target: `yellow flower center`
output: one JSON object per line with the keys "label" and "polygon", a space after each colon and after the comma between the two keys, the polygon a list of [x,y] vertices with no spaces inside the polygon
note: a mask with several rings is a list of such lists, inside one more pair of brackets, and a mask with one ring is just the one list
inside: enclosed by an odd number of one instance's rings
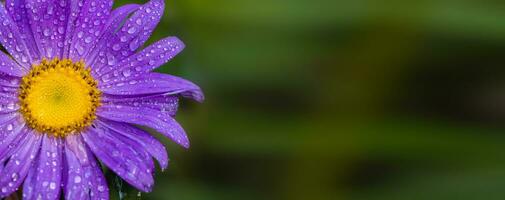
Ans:
{"label": "yellow flower center", "polygon": [[97,81],[93,79],[90,72],[90,68],[86,68],[84,62],[73,62],[69,59],[60,60],[56,58],[51,61],[45,59],[38,65],[34,65],[31,71],[23,77],[19,91],[19,99],[21,107],[21,112],[28,125],[39,132],[43,133],[52,134],[58,137],[63,137],[70,133],[77,132],[90,125],[96,117],[95,115],[96,109],[100,104],[100,97],[101,93],[97,88]]}

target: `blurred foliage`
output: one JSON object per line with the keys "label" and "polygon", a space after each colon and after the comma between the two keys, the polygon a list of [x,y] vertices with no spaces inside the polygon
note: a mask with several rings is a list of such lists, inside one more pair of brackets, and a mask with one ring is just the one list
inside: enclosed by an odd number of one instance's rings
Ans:
{"label": "blurred foliage", "polygon": [[[142,199],[212,200],[241,199],[461,199],[504,199],[505,169],[503,123],[505,119],[504,90],[505,6],[504,1],[488,0],[431,0],[411,1],[389,0],[382,1],[364,0],[351,1],[331,0],[217,0],[213,1],[195,0],[176,1],[167,0],[166,13],[151,42],[169,35],[179,36],[187,45],[186,51],[158,71],[179,75],[194,81],[204,88],[207,100],[202,104],[184,101],[178,117],[192,139],[192,148],[186,152],[164,138],[172,159],[172,166],[164,172],[158,172],[154,192],[140,195]],[[137,199],[137,193],[131,191],[130,198]]]}

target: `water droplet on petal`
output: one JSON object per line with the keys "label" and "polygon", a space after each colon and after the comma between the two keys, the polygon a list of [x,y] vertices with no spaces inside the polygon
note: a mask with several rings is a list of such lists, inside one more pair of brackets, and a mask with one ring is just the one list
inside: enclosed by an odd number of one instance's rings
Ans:
{"label": "water droplet on petal", "polygon": [[132,34],[136,32],[136,27],[132,27],[130,28],[129,28],[127,32],[130,34]]}
{"label": "water droplet on petal", "polygon": [[80,183],[82,179],[81,178],[80,176],[75,176],[74,179],[74,183]]}

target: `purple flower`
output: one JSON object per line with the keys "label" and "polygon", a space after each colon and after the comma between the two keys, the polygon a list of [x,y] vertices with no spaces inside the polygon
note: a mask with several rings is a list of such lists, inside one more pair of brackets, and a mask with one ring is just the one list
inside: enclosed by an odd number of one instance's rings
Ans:
{"label": "purple flower", "polygon": [[59,199],[62,195],[67,199],[109,199],[108,187],[100,166],[105,165],[130,184],[143,192],[150,192],[154,183],[153,175],[155,168],[153,157],[163,170],[168,166],[168,158],[164,146],[152,136],[134,125],[150,127],[184,147],[189,148],[189,141],[183,129],[174,119],[177,109],[179,96],[191,98],[199,102],[203,101],[203,94],[198,86],[184,79],[170,75],[150,72],[175,57],[184,48],[184,44],[176,37],[167,37],[145,48],[141,48],[149,37],[163,14],[164,0],[151,0],[143,5],[130,4],[112,10],[113,0],[6,0],[5,5],[0,2],[0,43],[9,54],[0,53],[0,199],[7,196],[22,187],[24,199]]}

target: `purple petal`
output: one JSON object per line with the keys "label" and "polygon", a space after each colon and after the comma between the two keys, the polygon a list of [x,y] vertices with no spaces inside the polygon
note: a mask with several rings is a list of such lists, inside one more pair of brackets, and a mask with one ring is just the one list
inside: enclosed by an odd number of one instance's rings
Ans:
{"label": "purple petal", "polygon": [[81,10],[86,0],[63,0],[59,2],[65,2],[63,3],[68,4],[68,12],[66,16],[66,20],[65,35],[63,46],[62,57],[65,58],[69,58],[70,50],[72,44],[70,43],[72,42],[76,27],[75,24],[77,19],[80,15]]}
{"label": "purple petal", "polygon": [[109,128],[111,130],[116,132],[133,141],[135,141],[144,149],[153,157],[158,161],[162,169],[166,169],[168,165],[168,156],[165,147],[155,138],[146,132],[142,130],[125,123],[121,123],[108,120],[101,119],[98,123],[105,127]]}
{"label": "purple petal", "polygon": [[[110,16],[107,23],[104,27],[102,32],[103,34],[98,41],[94,47],[93,47],[85,58],[86,62],[94,69],[98,68],[107,62],[105,58],[104,59],[106,45],[107,41],[116,34],[117,31],[129,15],[138,9],[141,5],[133,4],[129,4],[118,8],[113,11]],[[100,59],[95,60],[100,52]]]}
{"label": "purple petal", "polygon": [[148,96],[130,96],[132,97],[124,96],[102,95],[102,101],[105,104],[110,104],[127,106],[143,108],[147,108],[161,111],[168,112],[170,116],[175,116],[178,109],[179,98],[176,96],[171,96],[160,94],[156,95]]}
{"label": "purple petal", "polygon": [[85,1],[80,13],[79,17],[76,21],[75,27],[76,27],[73,33],[73,40],[71,44],[70,53],[70,58],[74,60],[81,60],[83,56],[95,46],[97,41],[102,35],[104,29],[110,14],[113,2],[112,0],[89,0]]}
{"label": "purple petal", "polygon": [[69,17],[73,1],[49,0],[44,1],[38,0],[25,0],[26,4],[27,14],[34,38],[41,56],[50,59],[57,57],[63,58],[63,52],[66,35],[66,30],[69,23]]}
{"label": "purple petal", "polygon": [[147,192],[151,191],[154,181],[152,175],[151,163],[145,163],[144,155],[143,152],[138,152],[130,146],[108,132],[108,130],[98,125],[94,125],[88,129],[87,133],[83,133],[82,136],[84,140],[93,153],[108,167],[131,185],[142,191]]}
{"label": "purple petal", "polygon": [[[100,166],[96,161],[94,157],[84,143],[79,135],[75,135],[66,138],[65,148],[66,168],[66,177],[64,180],[65,199],[74,199],[78,200],[85,199],[109,199],[109,190],[104,176]],[[72,150],[71,149],[77,150],[77,152]],[[78,154],[85,154],[84,156]]]}
{"label": "purple petal", "polygon": [[[19,114],[20,113],[14,112],[6,114],[1,114],[0,117],[0,124],[3,124],[14,119],[15,118],[21,119],[19,118],[21,118]],[[5,135],[5,133],[0,132],[0,138],[4,137]]]}
{"label": "purple petal", "polygon": [[70,150],[79,161],[81,165],[86,166],[90,164],[89,162],[90,158],[88,155],[88,150],[84,143],[83,144],[82,139],[80,135],[68,135],[65,139],[65,144],[66,150]]}
{"label": "purple petal", "polygon": [[103,66],[108,68],[112,68],[116,66],[118,62],[131,55],[140,47],[141,47],[150,36],[160,20],[164,10],[164,0],[150,0],[149,2],[141,6],[125,23],[119,30],[119,31],[106,41],[106,46],[102,49],[100,49],[97,60],[90,65],[99,68]]}
{"label": "purple petal", "polygon": [[19,29],[20,38],[22,38],[26,46],[25,50],[31,59],[31,62],[27,63],[37,63],[41,60],[41,56],[34,38],[32,30],[27,13],[26,4],[25,0],[6,0],[6,8],[8,12]]}
{"label": "purple petal", "polygon": [[123,81],[118,81],[114,83],[103,83],[99,84],[99,89],[103,92],[107,94],[116,95],[135,95],[154,94],[161,93],[167,95],[172,95],[179,94],[185,97],[188,97],[200,102],[204,99],[203,93],[199,87],[193,83],[187,80],[174,76],[166,74],[154,73],[150,73],[142,75],[133,77]]}
{"label": "purple petal", "polygon": [[24,76],[27,72],[27,70],[18,64],[9,57],[2,52],[0,52],[0,72],[4,73],[10,76],[20,77]]}
{"label": "purple petal", "polygon": [[10,157],[14,150],[16,145],[25,137],[27,133],[25,128],[25,124],[22,118],[17,113],[10,115],[5,115],[5,118],[1,118],[2,122],[0,125],[0,161],[4,161]]}
{"label": "purple petal", "polygon": [[0,80],[0,93],[11,94],[12,94],[16,95],[11,97],[17,97],[17,92],[19,91],[19,87],[1,86],[3,85],[1,85],[3,81]]}
{"label": "purple petal", "polygon": [[8,14],[3,4],[0,4],[0,17],[1,21],[0,26],[0,42],[4,48],[8,51],[19,64],[26,69],[29,69],[31,62],[31,58],[28,50],[23,40],[22,40],[20,32],[14,21],[12,19]]}
{"label": "purple petal", "polygon": [[43,199],[50,200],[59,199],[60,191],[62,168],[62,140],[59,138],[55,138],[46,134],[44,134],[41,147],[41,152],[35,165],[31,168],[23,185],[23,199]]}
{"label": "purple petal", "polygon": [[[17,104],[18,100],[17,96],[17,91],[8,91],[13,88],[9,87],[1,87],[0,85],[0,90],[4,90],[2,91],[0,91],[0,113],[9,113],[18,110],[16,109],[20,107]],[[8,109],[3,109],[6,108]]]}
{"label": "purple petal", "polygon": [[159,111],[145,108],[140,108],[127,106],[115,105],[102,105],[97,111],[97,115],[101,117],[115,121],[128,123],[140,125],[150,127],[154,129],[184,147],[189,149],[189,141],[187,136],[185,132],[181,126],[166,112]]}
{"label": "purple petal", "polygon": [[30,131],[31,132],[26,133],[26,137],[17,145],[16,149],[2,171],[2,176],[0,176],[0,199],[10,195],[13,192],[17,190],[25,178],[31,166],[33,161],[36,157],[39,151],[41,140],[41,135]]}
{"label": "purple petal", "polygon": [[0,73],[0,85],[1,87],[5,87],[16,88],[16,91],[19,87],[19,84],[21,79],[18,77],[12,76],[2,73]]}
{"label": "purple petal", "polygon": [[137,76],[151,71],[166,63],[182,51],[185,47],[184,43],[176,37],[168,37],[157,42],[151,45],[140,52],[135,54],[120,62],[117,66],[106,68],[102,68],[98,73],[98,77],[111,77],[115,74],[119,74],[122,75],[120,79],[114,81],[119,81],[131,78],[131,76]]}
{"label": "purple petal", "polygon": [[152,159],[152,157],[141,144],[137,141],[125,136],[116,130],[104,125],[106,124],[102,122],[98,120],[97,119],[95,126],[100,128],[101,129],[105,130],[105,132],[109,134],[111,138],[115,140],[123,143],[133,150],[138,156],[138,161],[142,163],[146,164],[148,173],[149,172],[153,172],[155,168],[154,163]]}
{"label": "purple petal", "polygon": [[17,97],[16,93],[2,92],[0,92],[0,115],[3,114],[11,113],[19,110],[20,107],[16,98]]}

